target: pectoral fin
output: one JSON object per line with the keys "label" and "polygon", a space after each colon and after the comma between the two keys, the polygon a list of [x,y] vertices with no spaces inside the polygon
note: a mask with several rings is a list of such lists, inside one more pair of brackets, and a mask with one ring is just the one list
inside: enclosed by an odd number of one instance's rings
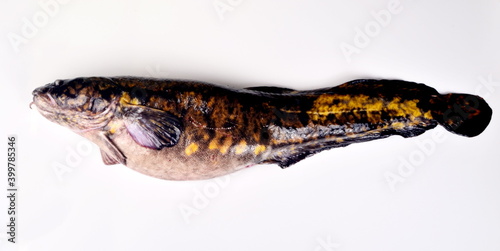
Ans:
{"label": "pectoral fin", "polygon": [[170,147],[176,145],[183,130],[181,121],[175,116],[167,112],[161,110],[139,106],[127,106],[124,112],[125,116],[125,124],[128,131],[136,143],[144,147],[159,150],[165,147]]}

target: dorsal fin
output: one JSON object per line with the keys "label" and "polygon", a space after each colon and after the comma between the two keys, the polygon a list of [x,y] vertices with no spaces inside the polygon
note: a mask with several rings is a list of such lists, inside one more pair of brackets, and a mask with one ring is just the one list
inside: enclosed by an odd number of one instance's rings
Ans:
{"label": "dorsal fin", "polygon": [[258,86],[256,87],[249,87],[244,89],[250,90],[262,92],[279,94],[283,94],[292,92],[297,91],[289,88],[278,87],[268,86]]}

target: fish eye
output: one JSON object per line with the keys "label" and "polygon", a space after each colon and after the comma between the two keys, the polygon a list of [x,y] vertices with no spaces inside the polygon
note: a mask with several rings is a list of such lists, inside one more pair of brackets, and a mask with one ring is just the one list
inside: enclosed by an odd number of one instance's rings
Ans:
{"label": "fish eye", "polygon": [[59,86],[62,82],[62,80],[59,80],[59,79],[55,81],[54,84],[55,86]]}

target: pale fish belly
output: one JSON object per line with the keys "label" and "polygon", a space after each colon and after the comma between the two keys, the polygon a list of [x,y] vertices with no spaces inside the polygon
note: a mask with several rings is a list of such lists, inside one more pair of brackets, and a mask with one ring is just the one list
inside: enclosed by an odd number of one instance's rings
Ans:
{"label": "pale fish belly", "polygon": [[[121,128],[114,133],[110,138],[117,147],[126,157],[126,166],[140,173],[161,179],[170,180],[197,180],[208,179],[228,174],[240,170],[258,163],[263,156],[257,157],[251,153],[244,155],[240,154],[236,155],[233,150],[223,154],[216,150],[202,149],[205,147],[201,145],[195,153],[187,154],[186,151],[194,144],[198,144],[187,139],[186,134],[182,136],[177,145],[159,150],[151,149],[138,145],[125,129]],[[101,142],[93,132],[81,135],[96,143],[102,150]]]}

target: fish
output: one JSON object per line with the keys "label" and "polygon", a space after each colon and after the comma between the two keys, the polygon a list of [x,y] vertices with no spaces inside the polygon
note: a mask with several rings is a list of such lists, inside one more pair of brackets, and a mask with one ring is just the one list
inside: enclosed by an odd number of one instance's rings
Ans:
{"label": "fish", "polygon": [[475,95],[459,93],[440,94],[435,89],[424,84],[400,80],[376,79],[358,79],[336,86],[312,90],[296,90],[280,87],[262,86],[237,89],[198,81],[133,77],[82,77],[74,79],[58,80],[33,90],[33,103],[44,118],[70,129],[99,146],[104,165],[122,164],[145,175],[167,180],[193,180],[208,179],[232,173],[254,165],[265,164],[276,164],[283,169],[321,151],[398,135],[407,138],[417,136],[439,125],[453,133],[468,137],[478,136],[488,127],[493,111],[483,98]]}

